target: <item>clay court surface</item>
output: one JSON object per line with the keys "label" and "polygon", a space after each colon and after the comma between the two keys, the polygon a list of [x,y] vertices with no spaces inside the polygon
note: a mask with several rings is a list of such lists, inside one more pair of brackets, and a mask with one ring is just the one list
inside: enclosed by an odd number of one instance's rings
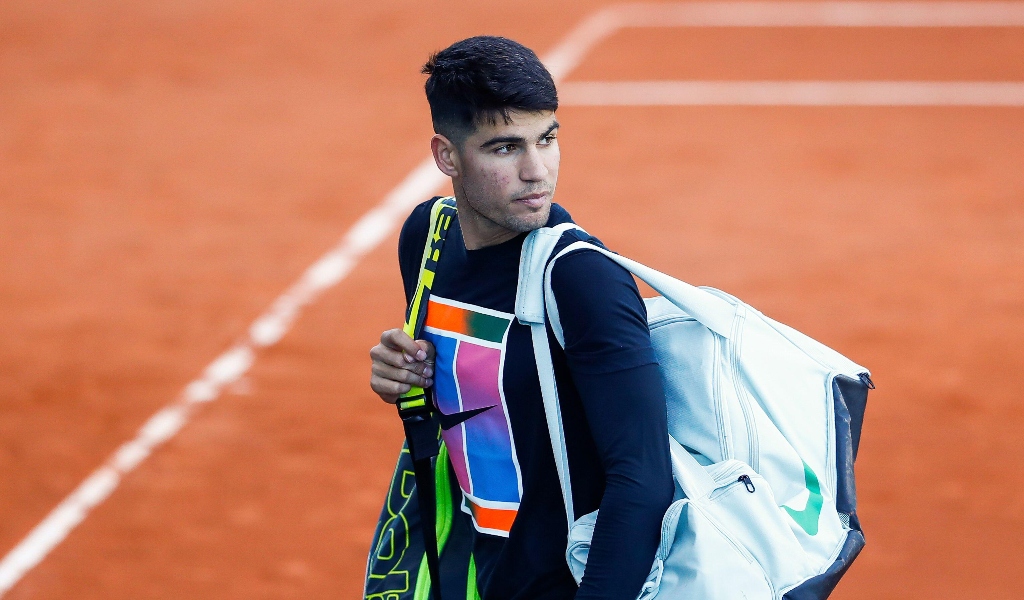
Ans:
{"label": "clay court surface", "polygon": [[[312,263],[427,156],[431,131],[418,68],[429,53],[465,36],[488,32],[513,37],[544,54],[600,2],[193,2],[65,2],[5,0],[0,15],[0,557],[18,544],[49,512],[215,358],[247,335],[249,325]],[[870,397],[858,467],[860,512],[869,544],[833,596],[842,599],[1019,598],[1018,563],[1024,552],[1024,417],[1019,380],[1024,352],[1024,107],[564,107],[559,112],[563,161],[557,201],[613,249],[691,282],[723,288],[870,367],[878,388]],[[5,598],[358,598],[370,539],[401,440],[399,419],[368,390],[368,350],[383,329],[399,325],[403,309],[393,231],[349,275],[304,310],[280,343],[259,351],[248,373],[194,413],[189,423],[141,465],[60,544],[6,594]],[[598,44],[565,81],[664,79],[1024,81],[1024,27],[975,29],[675,28],[625,30]]]}

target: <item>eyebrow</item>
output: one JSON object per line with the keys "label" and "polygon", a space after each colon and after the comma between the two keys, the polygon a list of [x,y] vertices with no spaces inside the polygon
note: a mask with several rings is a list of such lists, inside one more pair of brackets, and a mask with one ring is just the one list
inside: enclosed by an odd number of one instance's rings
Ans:
{"label": "eyebrow", "polygon": [[[498,144],[518,144],[526,141],[524,137],[520,136],[499,136],[490,139],[481,144],[480,148],[486,148]],[[539,139],[543,139],[552,133],[556,129],[558,129],[560,125],[557,120],[552,122],[552,123],[545,132],[541,135]]]}

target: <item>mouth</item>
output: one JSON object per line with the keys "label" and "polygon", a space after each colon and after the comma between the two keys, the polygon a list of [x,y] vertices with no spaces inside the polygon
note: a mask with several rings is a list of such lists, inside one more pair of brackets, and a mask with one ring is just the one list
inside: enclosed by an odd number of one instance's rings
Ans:
{"label": "mouth", "polygon": [[516,198],[515,202],[523,204],[531,208],[541,208],[544,206],[545,202],[548,197],[548,193],[536,193]]}

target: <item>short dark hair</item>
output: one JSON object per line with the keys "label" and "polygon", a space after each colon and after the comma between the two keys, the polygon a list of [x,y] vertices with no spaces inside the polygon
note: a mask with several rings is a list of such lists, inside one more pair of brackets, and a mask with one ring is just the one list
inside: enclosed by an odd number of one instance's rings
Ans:
{"label": "short dark hair", "polygon": [[460,144],[475,130],[476,125],[485,119],[494,124],[499,114],[509,124],[509,110],[536,112],[558,109],[558,98],[553,78],[532,50],[510,39],[493,36],[477,36],[462,40],[431,56],[421,71],[429,76],[425,85],[434,131]]}

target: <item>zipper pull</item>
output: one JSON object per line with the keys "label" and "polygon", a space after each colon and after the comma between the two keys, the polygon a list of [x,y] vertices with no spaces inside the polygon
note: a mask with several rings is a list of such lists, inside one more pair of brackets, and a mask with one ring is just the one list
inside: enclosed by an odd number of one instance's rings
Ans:
{"label": "zipper pull", "polygon": [[743,474],[737,480],[738,482],[742,482],[749,493],[755,493],[755,488],[749,475]]}

